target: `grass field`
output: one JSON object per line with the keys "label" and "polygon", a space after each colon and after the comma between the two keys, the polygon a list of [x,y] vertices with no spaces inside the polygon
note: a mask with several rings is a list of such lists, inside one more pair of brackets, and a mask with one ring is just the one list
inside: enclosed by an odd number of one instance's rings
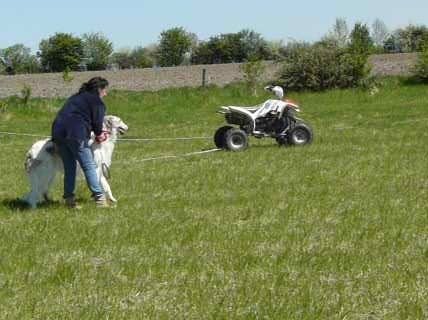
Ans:
{"label": "grass field", "polygon": [[[144,158],[179,154],[212,148],[212,140],[168,142],[119,142],[113,162],[111,186],[119,201],[117,209],[95,209],[83,180],[79,182],[78,196],[85,209],[78,211],[66,210],[61,203],[61,182],[57,182],[53,196],[56,202],[33,211],[18,209],[15,199],[29,190],[22,165],[25,153],[34,138],[0,136],[0,319],[428,319],[428,313],[428,91],[426,86],[410,86],[389,79],[376,96],[355,90],[291,94],[302,106],[304,118],[314,127],[315,139],[311,146],[299,148],[280,148],[271,140],[250,140],[251,147],[243,153],[224,152],[159,161],[140,162]],[[110,113],[120,116],[131,127],[127,137],[178,137],[211,136],[224,120],[215,112],[220,105],[256,104],[268,96],[251,97],[241,85],[225,88],[169,90],[156,93],[135,93],[113,92],[106,100]],[[31,100],[29,107],[19,106],[19,101],[11,99],[0,115],[0,131],[30,132],[48,135],[51,122],[62,100]]]}

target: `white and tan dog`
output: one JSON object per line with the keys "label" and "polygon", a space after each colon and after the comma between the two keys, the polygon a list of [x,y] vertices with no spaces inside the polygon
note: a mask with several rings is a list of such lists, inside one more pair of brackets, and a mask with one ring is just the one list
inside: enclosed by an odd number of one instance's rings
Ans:
{"label": "white and tan dog", "polygon": [[[29,204],[32,208],[36,208],[38,203],[49,200],[48,194],[57,173],[63,171],[63,164],[59,155],[55,150],[55,144],[49,139],[46,139],[38,141],[32,145],[26,156],[25,164],[25,168],[29,178],[31,187],[31,191],[22,199]],[[108,170],[110,167],[114,150],[118,135],[123,134],[128,130],[128,126],[118,117],[109,115],[104,117],[103,130],[107,134],[107,139],[101,143],[94,143],[92,138],[90,143],[93,153],[96,166],[96,171],[107,199],[113,202],[117,202],[113,195],[108,180]]]}

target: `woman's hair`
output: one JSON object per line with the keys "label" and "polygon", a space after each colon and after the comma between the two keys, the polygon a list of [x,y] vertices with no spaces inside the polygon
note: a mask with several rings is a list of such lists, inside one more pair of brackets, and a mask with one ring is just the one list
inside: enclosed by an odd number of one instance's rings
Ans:
{"label": "woman's hair", "polygon": [[109,84],[107,80],[101,77],[93,77],[95,78],[91,78],[88,82],[83,83],[79,90],[79,94],[84,92],[97,93],[99,89],[103,89],[107,87]]}

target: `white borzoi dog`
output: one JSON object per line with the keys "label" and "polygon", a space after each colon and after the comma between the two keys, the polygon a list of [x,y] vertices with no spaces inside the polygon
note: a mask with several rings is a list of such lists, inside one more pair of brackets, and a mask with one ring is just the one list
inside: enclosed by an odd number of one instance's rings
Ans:
{"label": "white borzoi dog", "polygon": [[[32,145],[26,156],[25,164],[25,168],[28,175],[31,187],[31,191],[22,199],[29,204],[32,208],[36,208],[38,203],[49,200],[49,191],[58,172],[63,172],[63,164],[59,155],[55,150],[55,146],[51,139],[46,139],[38,141]],[[101,143],[94,143],[94,138],[93,133],[90,143],[93,153],[96,166],[96,171],[107,199],[115,203],[117,200],[113,195],[109,184],[107,180],[109,177],[109,170],[111,163],[116,141],[119,134],[123,134],[128,130],[128,126],[118,117],[109,115],[104,117],[103,130],[107,135],[107,139]]]}

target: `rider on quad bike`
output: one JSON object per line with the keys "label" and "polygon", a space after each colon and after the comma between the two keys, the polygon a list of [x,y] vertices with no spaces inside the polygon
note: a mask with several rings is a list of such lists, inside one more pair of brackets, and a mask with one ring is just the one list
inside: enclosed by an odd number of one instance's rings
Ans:
{"label": "rider on quad bike", "polygon": [[232,126],[224,126],[218,129],[214,137],[214,142],[218,148],[234,151],[240,151],[245,150],[248,146],[248,136],[251,135],[257,138],[270,137],[275,139],[279,145],[302,145],[310,143],[313,138],[312,129],[303,120],[296,117],[295,114],[300,111],[299,106],[290,100],[284,99],[284,90],[279,86],[268,86],[264,89],[271,92],[275,95],[276,99],[270,99],[259,105],[251,107],[243,107],[233,106],[221,107],[219,113],[224,114],[226,120],[228,124],[237,125],[239,128]]}

